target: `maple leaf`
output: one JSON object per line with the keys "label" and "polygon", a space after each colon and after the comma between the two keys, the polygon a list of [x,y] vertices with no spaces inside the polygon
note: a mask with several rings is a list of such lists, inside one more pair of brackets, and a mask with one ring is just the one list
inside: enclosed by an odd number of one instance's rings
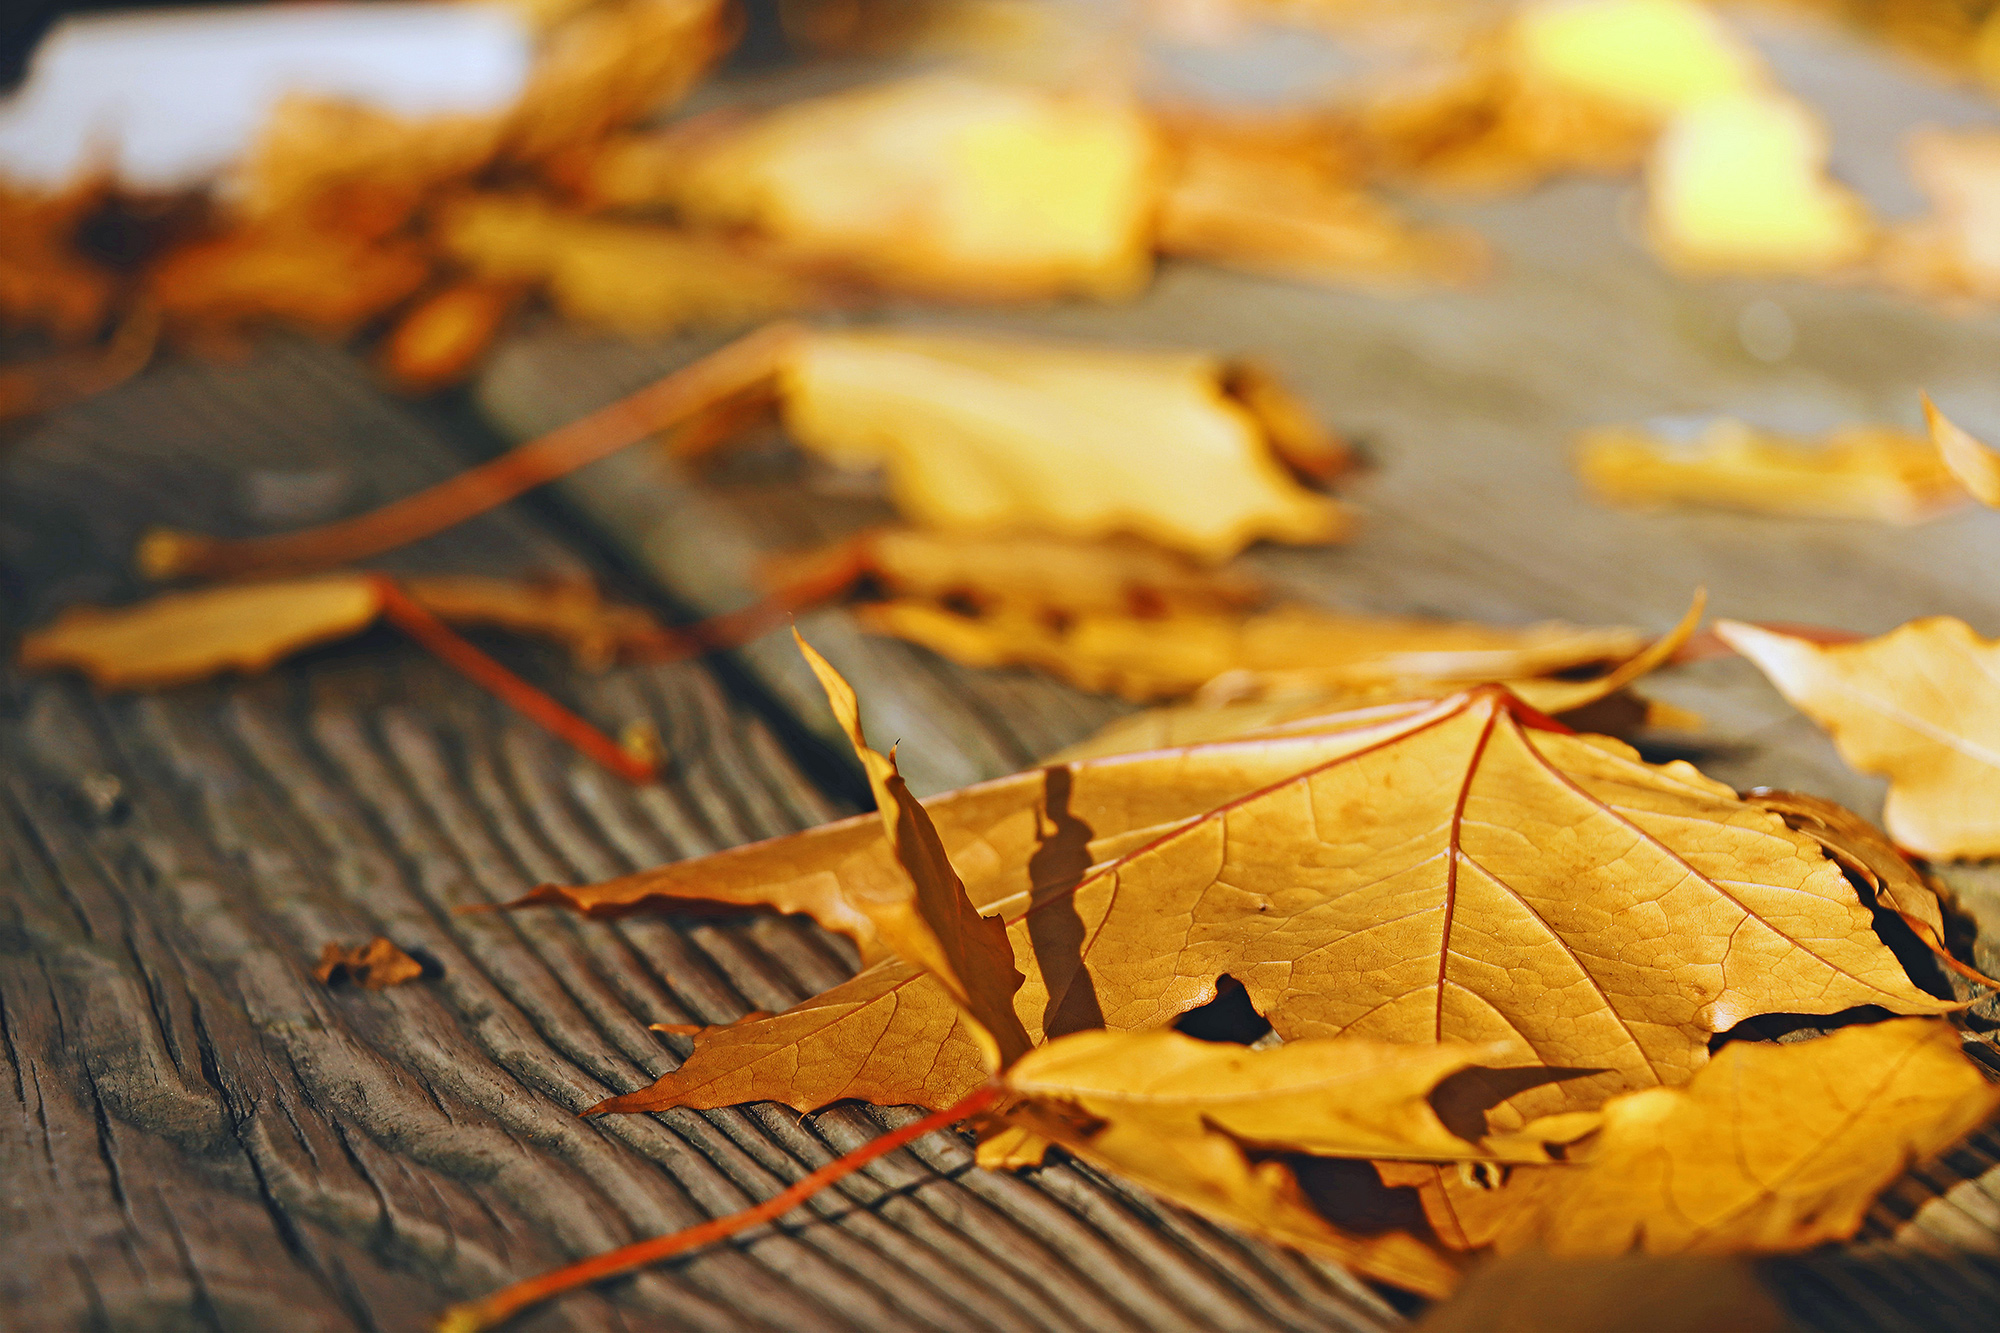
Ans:
{"label": "maple leaf", "polygon": [[1231,694],[1279,694],[1407,684],[1418,680],[1450,683],[1529,677],[1633,657],[1646,645],[1638,630],[1584,628],[1552,622],[1520,628],[1406,618],[1361,616],[1292,605],[1252,614],[1194,610],[1155,616],[1106,611],[1052,615],[1004,604],[983,615],[967,615],[933,602],[905,599],[857,608],[865,629],[917,642],[955,661],[973,666],[1035,665],[1084,688],[1144,701],[1188,695],[1227,674]]}
{"label": "maple leaf", "polygon": [[1893,428],[1849,426],[1831,433],[1822,443],[1810,444],[1755,430],[1733,419],[1715,421],[1692,446],[1680,446],[1625,427],[1588,432],[1579,444],[1578,471],[1597,496],[1616,503],[1648,506],[1698,504],[1793,516],[1867,518],[1896,523],[1918,523],[1962,505],[1965,494],[1928,440]]}
{"label": "maple leaf", "polygon": [[[1825,1013],[1872,1002],[1899,1012],[1939,1013],[1956,1007],[1919,992],[1871,930],[1868,909],[1814,842],[1685,765],[1647,766],[1617,741],[1566,734],[1491,686],[1435,702],[1385,707],[1327,720],[1321,733],[1081,763],[974,788],[936,802],[948,849],[964,845],[973,900],[1005,915],[1023,984],[1014,1006],[1031,1038],[1092,1028],[1152,1029],[1215,997],[1218,976],[1233,976],[1282,1038],[1348,1036],[1416,1042],[1518,1040],[1544,1065],[1604,1072],[1520,1093],[1496,1112],[1504,1129],[1540,1113],[1588,1108],[1617,1090],[1684,1081],[1705,1061],[1707,1038],[1758,1012]],[[723,1029],[652,1087],[611,1100],[604,1109],[639,1110],[773,1098],[806,1109],[843,1097],[945,1106],[981,1076],[942,990],[893,958],[773,1018]],[[735,883],[743,902],[759,900],[752,864],[784,869],[770,894],[837,923],[844,883],[880,864],[852,824],[628,878],[616,894],[629,906],[644,886]],[[1152,782],[1216,776],[1242,781],[1244,764],[1282,771],[1176,815]],[[1088,818],[1142,792],[1156,828],[1124,824],[1098,848]],[[983,798],[1005,811],[988,846],[979,827],[952,827]]]}
{"label": "maple leaf", "polygon": [[778,374],[784,424],[800,445],[846,467],[883,466],[898,510],[925,526],[980,532],[1020,526],[1074,538],[1132,534],[1213,562],[1258,539],[1318,543],[1342,536],[1348,521],[1336,502],[1301,488],[1279,463],[1255,406],[1228,396],[1229,367],[1217,357],[1195,353],[1131,351],[963,336],[856,331],[815,334],[797,344]]}
{"label": "maple leaf", "polygon": [[1980,639],[1962,620],[1929,616],[1862,643],[1825,645],[1737,621],[1718,621],[1715,631],[1734,649],[1755,663],[1789,701],[1827,730],[1844,759],[1856,769],[1890,778],[1883,823],[1897,844],[1929,858],[1977,858],[2000,855],[2000,687],[2000,643]]}
{"label": "maple leaf", "polygon": [[1905,1019],[1842,1029],[1819,1039],[1790,1043],[1732,1042],[1684,1088],[1658,1088],[1611,1099],[1602,1107],[1603,1129],[1575,1151],[1581,1167],[1520,1168],[1499,1193],[1515,1197],[1495,1240],[1503,1252],[1534,1246],[1559,1255],[1604,1255],[1637,1248],[1653,1254],[1797,1249],[1854,1235],[1874,1197],[1909,1166],[1948,1147],[2000,1108],[2000,1094],[1963,1053],[1957,1030],[1937,1020]]}
{"label": "maple leaf", "polygon": [[899,874],[890,879],[882,892],[847,897],[869,920],[878,938],[905,962],[918,967],[945,989],[966,1020],[987,1068],[996,1071],[1014,1063],[1031,1045],[1011,1003],[1021,984],[1002,921],[979,913],[947,856],[935,826],[901,778],[892,759],[867,746],[860,726],[858,701],[851,687],[794,629],[794,638],[824,689],[835,714],[861,760],[878,804],[878,815]]}

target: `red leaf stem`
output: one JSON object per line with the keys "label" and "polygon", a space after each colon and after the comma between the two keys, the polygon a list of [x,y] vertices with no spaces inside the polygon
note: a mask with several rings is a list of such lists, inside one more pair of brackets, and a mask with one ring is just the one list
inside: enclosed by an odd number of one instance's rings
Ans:
{"label": "red leaf stem", "polygon": [[635,784],[651,782],[656,776],[656,766],[625,750],[599,730],[468,642],[384,575],[372,575],[371,579],[380,598],[384,617],[434,655],[581,752]]}
{"label": "red leaf stem", "polygon": [[508,1286],[479,1301],[452,1306],[441,1315],[435,1327],[438,1333],[473,1333],[493,1327],[523,1309],[557,1294],[716,1242],[780,1217],[823,1189],[882,1156],[934,1130],[944,1128],[989,1108],[1000,1094],[999,1084],[987,1083],[953,1105],[876,1138],[805,1177],[764,1203],[664,1236],[650,1238]]}
{"label": "red leaf stem", "polygon": [[779,323],[761,329],[608,406],[427,489],[355,517],[296,532],[246,540],[221,540],[197,534],[155,529],[142,539],[137,559],[143,572],[156,580],[184,576],[227,577],[270,572],[311,572],[361,560],[446,529],[676,424],[773,376],[804,331],[797,324]]}

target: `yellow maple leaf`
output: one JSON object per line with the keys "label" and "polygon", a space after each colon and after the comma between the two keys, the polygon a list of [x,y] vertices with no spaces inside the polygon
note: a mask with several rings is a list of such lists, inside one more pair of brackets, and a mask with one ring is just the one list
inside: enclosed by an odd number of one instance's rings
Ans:
{"label": "yellow maple leaf", "polygon": [[1884,636],[1853,644],[1825,645],[1737,621],[1717,621],[1716,632],[1734,649],[1755,663],[1789,701],[1826,729],[1850,766],[1890,778],[1883,823],[1898,844],[1931,858],[2000,856],[2000,684],[2000,643],[1980,639],[1964,622],[1944,616],[1909,622]]}

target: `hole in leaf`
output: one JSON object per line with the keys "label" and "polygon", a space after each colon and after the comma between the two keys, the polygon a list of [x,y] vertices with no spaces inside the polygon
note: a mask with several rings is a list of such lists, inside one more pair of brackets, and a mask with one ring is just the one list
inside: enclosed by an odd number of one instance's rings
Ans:
{"label": "hole in leaf", "polygon": [[1490,1133],[1485,1113],[1500,1103],[1531,1088],[1565,1079],[1605,1072],[1597,1069],[1532,1066],[1505,1068],[1474,1067],[1454,1073],[1437,1084],[1427,1099],[1445,1127],[1459,1137],[1475,1142]]}
{"label": "hole in leaf", "polygon": [[1753,1016],[1710,1038],[1708,1044],[1712,1055],[1730,1043],[1738,1040],[1789,1042],[1810,1040],[1842,1027],[1882,1022],[1895,1016],[1881,1006],[1865,1005],[1825,1015],[1776,1013]]}
{"label": "hole in leaf", "polygon": [[1272,1026],[1254,1007],[1243,984],[1226,973],[1217,977],[1215,997],[1205,1004],[1183,1013],[1173,1026],[1179,1032],[1203,1041],[1249,1045],[1272,1031]]}

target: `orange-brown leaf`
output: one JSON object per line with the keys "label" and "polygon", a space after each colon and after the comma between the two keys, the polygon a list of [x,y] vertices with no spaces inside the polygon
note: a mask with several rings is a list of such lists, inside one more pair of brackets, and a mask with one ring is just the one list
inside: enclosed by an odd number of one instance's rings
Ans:
{"label": "orange-brown leaf", "polygon": [[422,975],[424,966],[385,937],[376,936],[365,945],[347,947],[336,943],[326,943],[312,975],[329,986],[348,979],[370,990],[382,989],[414,980]]}
{"label": "orange-brown leaf", "polygon": [[[1347,1035],[1405,1042],[1519,1040],[1543,1065],[1604,1071],[1520,1094],[1495,1113],[1503,1130],[1542,1112],[1589,1108],[1617,1090],[1684,1082],[1706,1059],[1708,1038],[1759,1012],[1829,1013],[1868,1002],[1906,1013],[1938,1013],[1954,1007],[1919,992],[1871,930],[1869,910],[1815,843],[1683,764],[1648,766],[1620,743],[1545,729],[1500,690],[1485,688],[1434,703],[1365,710],[1328,734],[1208,746],[1049,770],[1034,780],[1085,774],[1200,772],[1205,759],[1288,767],[1288,772],[1132,839],[1087,874],[1005,902],[1016,965],[1027,977],[1014,1006],[1031,1036],[1158,1027],[1212,998],[1224,973],[1243,983],[1253,1004],[1285,1039]],[[946,995],[909,967],[888,961],[778,1017],[720,1033],[653,1088],[618,1100],[627,1110],[776,1097],[802,1107],[846,1097],[943,1105],[966,1091],[979,1068]],[[988,891],[1034,878],[1017,841],[995,858]],[[989,784],[1029,820],[1041,813],[1023,787]],[[1095,862],[1087,823],[1061,858],[1073,865]],[[793,842],[795,884],[821,869]],[[1048,841],[1063,844],[1060,817]]]}
{"label": "orange-brown leaf", "polygon": [[1606,1102],[1603,1130],[1581,1149],[1581,1167],[1519,1167],[1500,1193],[1516,1196],[1496,1241],[1503,1251],[1535,1246],[1560,1255],[1607,1255],[1637,1248],[1653,1254],[1790,1250],[1845,1238],[1856,1232],[1873,1198],[1912,1163],[1933,1156],[1987,1119],[2000,1104],[2000,1093],[1964,1054],[1955,1028],[1935,1020],[1909,1019],[1843,1029],[1823,1038],[1797,1043],[1732,1042],[1684,1088],[1655,1088]]}
{"label": "orange-brown leaf", "polygon": [[883,892],[857,895],[852,899],[873,925],[878,939],[902,960],[921,969],[951,996],[981,1052],[984,1065],[993,1072],[1011,1066],[1031,1045],[1011,1002],[1023,979],[1013,964],[1004,924],[998,917],[983,916],[971,901],[926,810],[909,791],[892,759],[868,747],[860,725],[858,700],[848,682],[794,630],[794,636],[861,761],[877,801],[879,818],[901,873],[882,886]]}

